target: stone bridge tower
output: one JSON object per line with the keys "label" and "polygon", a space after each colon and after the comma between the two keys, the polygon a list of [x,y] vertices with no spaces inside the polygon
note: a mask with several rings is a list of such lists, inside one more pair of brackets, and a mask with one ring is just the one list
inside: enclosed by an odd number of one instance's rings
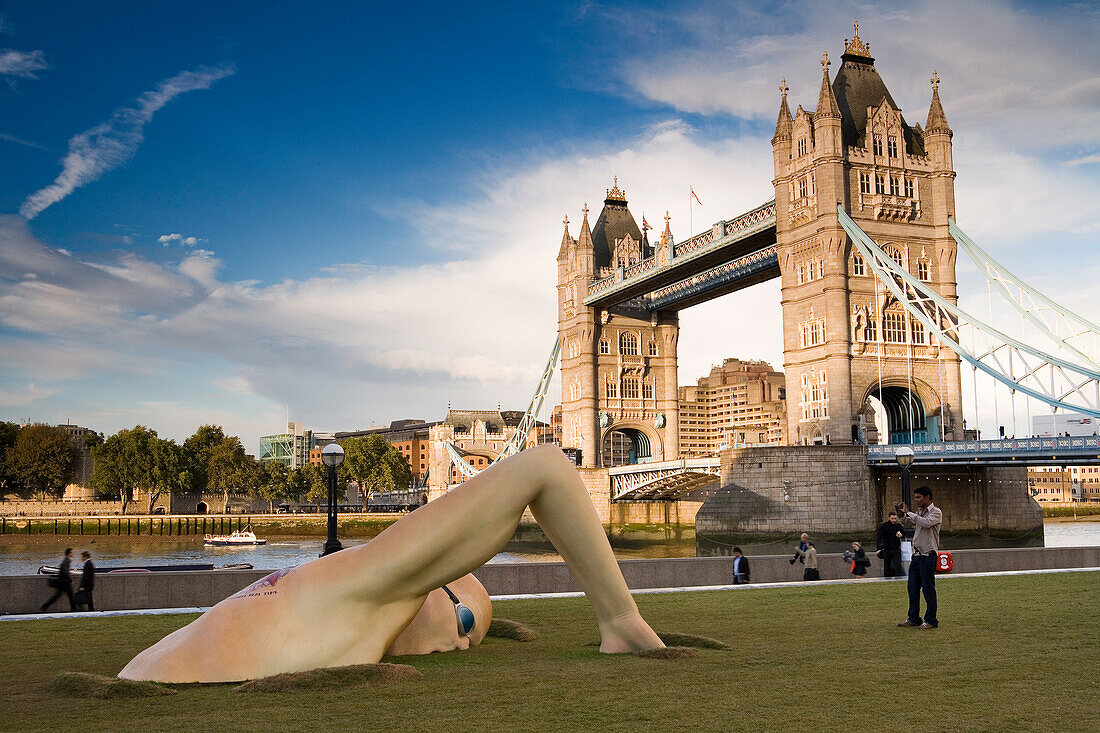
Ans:
{"label": "stone bridge tower", "polygon": [[[563,447],[581,449],[582,466],[599,467],[678,457],[677,351],[678,317],[675,311],[649,313],[642,304],[629,302],[606,309],[595,309],[583,305],[591,280],[621,275],[625,269],[654,254],[647,235],[641,232],[615,179],[594,227],[590,229],[586,204],[578,238],[570,237],[567,218],[558,258],[558,311],[561,351]],[[664,251],[672,245],[667,219],[662,239]]]}
{"label": "stone bridge tower", "polygon": [[938,77],[933,73],[931,103],[925,128],[908,125],[874,66],[868,45],[860,41],[857,23],[855,37],[847,42],[839,70],[830,84],[828,54],[822,62],[823,74],[816,110],[789,112],[785,82],[773,143],[777,229],[781,278],[789,442],[793,444],[847,443],[862,439],[875,440],[873,404],[886,413],[889,435],[877,436],[880,443],[962,439],[960,361],[947,347],[941,347],[916,319],[911,318],[877,281],[840,226],[836,211],[837,203],[900,264],[952,302],[957,301],[955,270],[956,246],[947,229],[955,210],[951,134],[938,94]]}

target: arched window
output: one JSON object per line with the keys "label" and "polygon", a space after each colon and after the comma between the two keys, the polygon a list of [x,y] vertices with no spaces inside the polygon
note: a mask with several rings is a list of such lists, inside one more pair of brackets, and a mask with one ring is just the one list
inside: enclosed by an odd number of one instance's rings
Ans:
{"label": "arched window", "polygon": [[654,357],[658,356],[658,347],[656,342],[650,340],[648,347],[648,352],[650,357]]}
{"label": "arched window", "polygon": [[866,274],[865,262],[862,256],[859,252],[853,253],[852,268],[853,275],[862,276]]}
{"label": "arched window", "polygon": [[920,281],[928,281],[930,278],[930,263],[925,260],[917,262],[917,276]]}
{"label": "arched window", "polygon": [[904,312],[889,311],[884,314],[884,341],[891,343],[906,343],[906,331],[905,316]]}
{"label": "arched window", "polygon": [[903,256],[901,251],[898,247],[892,246],[888,246],[884,248],[888,255],[899,265],[905,268],[905,264],[903,260]]}
{"label": "arched window", "polygon": [[630,355],[635,356],[639,354],[639,347],[637,335],[631,332],[625,332],[620,335],[620,354],[625,355]]}

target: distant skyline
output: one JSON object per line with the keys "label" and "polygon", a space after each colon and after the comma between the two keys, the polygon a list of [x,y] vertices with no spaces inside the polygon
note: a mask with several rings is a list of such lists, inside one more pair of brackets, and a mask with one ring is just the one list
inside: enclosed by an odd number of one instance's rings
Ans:
{"label": "distant skyline", "polygon": [[[772,197],[771,144],[782,77],[789,83],[791,108],[815,106],[823,51],[838,61],[855,19],[908,123],[925,123],[933,68],[954,137],[958,222],[983,246],[1031,283],[1084,316],[1100,321],[1100,47],[1100,11],[1090,4],[977,2],[828,3],[594,3],[455,5],[210,3],[25,3],[0,11],[0,394],[0,419],[76,423],[111,433],[140,422],[181,441],[203,423],[219,423],[255,453],[259,435],[281,432],[288,417],[317,430],[351,430],[407,417],[439,420],[447,409],[525,409],[556,333],[554,259],[567,213],[575,236],[585,202],[596,214],[616,174],[636,217],[657,226],[668,209],[675,238],[688,237],[688,186],[699,194],[693,228],[746,211]],[[763,359],[782,369],[778,284],[771,282],[682,313],[679,382],[691,385],[724,358]],[[958,267],[962,307],[986,314],[985,284],[963,257]],[[993,410],[983,398],[979,425],[994,431]],[[555,384],[545,411],[561,399]]]}

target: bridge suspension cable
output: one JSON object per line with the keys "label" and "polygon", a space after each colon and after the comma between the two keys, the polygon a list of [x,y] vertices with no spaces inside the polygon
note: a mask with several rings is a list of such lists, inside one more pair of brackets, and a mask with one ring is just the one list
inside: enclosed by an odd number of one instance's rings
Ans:
{"label": "bridge suspension cable", "polygon": [[[561,346],[559,339],[555,337],[554,344],[537,386],[526,411],[513,433],[503,447],[499,455],[491,462],[490,466],[520,451],[526,444],[530,434],[537,424],[537,418],[542,408],[556,368]],[[481,471],[468,464],[452,441],[445,441],[444,446],[453,465],[468,479]]]}
{"label": "bridge suspension cable", "polygon": [[[977,370],[982,371],[1013,390],[1017,390],[1053,407],[1079,412],[1100,418],[1100,371],[1061,359],[1014,339],[949,302],[933,289],[913,276],[883,250],[838,205],[838,216],[841,224],[873,272],[909,314],[922,323],[926,330]],[[970,331],[971,348],[964,347],[961,335],[964,329]]]}
{"label": "bridge suspension cable", "polygon": [[952,219],[949,223],[949,230],[958,245],[973,261],[986,279],[1013,307],[1028,322],[1049,338],[1060,348],[1074,355],[1083,365],[1093,369],[1100,369],[1100,326],[1058,304],[1019,278],[977,245]]}

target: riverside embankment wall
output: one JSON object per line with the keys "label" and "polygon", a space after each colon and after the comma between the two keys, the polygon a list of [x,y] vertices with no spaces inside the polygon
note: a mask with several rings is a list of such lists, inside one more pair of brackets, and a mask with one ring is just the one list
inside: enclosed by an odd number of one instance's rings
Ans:
{"label": "riverside embankment wall", "polygon": [[[123,610],[153,608],[209,607],[272,572],[268,570],[114,574],[97,575],[95,598],[97,610]],[[1094,547],[954,550],[954,574],[1012,570],[1100,567],[1100,546]],[[731,581],[732,559],[727,557],[619,560],[619,565],[630,588],[636,589],[728,585]],[[474,572],[492,595],[573,592],[581,589],[563,562],[531,563],[487,564]],[[31,613],[52,593],[44,576],[0,576],[0,614]],[[789,555],[749,557],[754,584],[801,580],[802,566],[789,564]],[[851,578],[848,567],[840,554],[819,555],[822,579]],[[874,559],[870,575],[881,575],[881,564]],[[64,609],[64,599],[55,609]]]}

